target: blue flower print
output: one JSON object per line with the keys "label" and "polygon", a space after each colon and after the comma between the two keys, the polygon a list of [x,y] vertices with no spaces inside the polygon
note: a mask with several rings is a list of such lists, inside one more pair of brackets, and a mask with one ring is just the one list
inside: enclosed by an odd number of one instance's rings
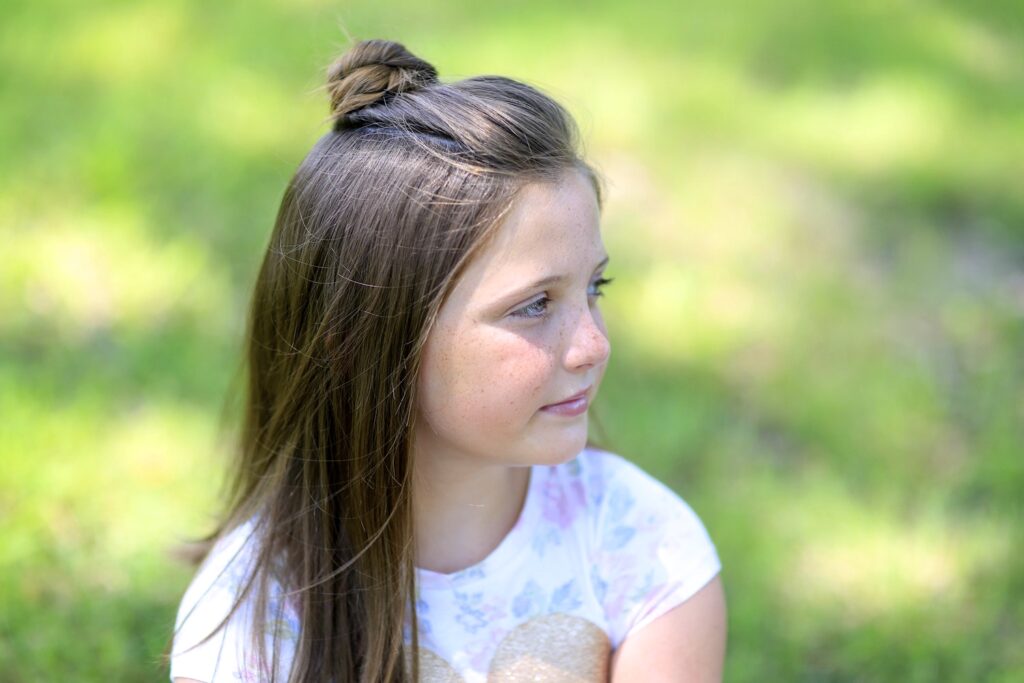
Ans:
{"label": "blue flower print", "polygon": [[599,602],[603,603],[607,592],[608,584],[600,575],[596,565],[591,565],[591,578],[592,588],[595,596]]}
{"label": "blue flower print", "polygon": [[483,593],[478,592],[471,594],[456,592],[455,596],[460,612],[455,620],[462,625],[468,632],[474,634],[482,628],[487,625],[488,621],[484,611],[478,608],[483,600]]}
{"label": "blue flower print", "polygon": [[628,512],[633,507],[635,500],[626,488],[622,487],[617,487],[611,493],[608,502],[608,522],[619,522]]}
{"label": "blue flower print", "polygon": [[532,616],[539,612],[543,605],[544,601],[544,593],[540,586],[534,581],[530,579],[523,589],[513,600],[512,610],[515,617],[520,618]]}
{"label": "blue flower print", "polygon": [[642,582],[635,586],[631,591],[630,600],[637,603],[642,602],[647,596],[651,590],[654,584],[654,572],[649,571],[645,575]]}
{"label": "blue flower print", "polygon": [[455,573],[452,579],[454,584],[459,585],[485,577],[484,569],[478,565],[474,565]]}
{"label": "blue flower print", "polygon": [[574,458],[565,465],[565,469],[570,476],[575,477],[579,477],[581,473],[581,466],[578,457]]}
{"label": "blue flower print", "polygon": [[621,526],[607,530],[602,541],[603,547],[608,550],[616,550],[620,549],[624,546],[632,539],[636,532],[636,528],[629,526]]}
{"label": "blue flower print", "polygon": [[563,612],[570,613],[580,607],[582,603],[579,587],[574,578],[570,580],[555,590],[552,595],[551,602],[549,609],[550,612]]}
{"label": "blue flower print", "polygon": [[299,635],[299,621],[297,615],[289,609],[287,604],[280,596],[275,593],[270,598],[267,605],[267,618],[264,624],[264,633],[271,638],[279,638],[283,640],[296,641]]}
{"label": "blue flower print", "polygon": [[549,544],[550,545],[559,546],[562,542],[558,528],[547,524],[541,524],[535,531],[532,543],[532,548],[538,557],[543,557]]}
{"label": "blue flower print", "polygon": [[[420,634],[427,634],[431,633],[432,629],[429,617],[430,610],[429,605],[426,601],[420,599],[416,601],[418,627]],[[411,639],[411,631],[406,637]],[[411,625],[407,624],[411,630]]]}

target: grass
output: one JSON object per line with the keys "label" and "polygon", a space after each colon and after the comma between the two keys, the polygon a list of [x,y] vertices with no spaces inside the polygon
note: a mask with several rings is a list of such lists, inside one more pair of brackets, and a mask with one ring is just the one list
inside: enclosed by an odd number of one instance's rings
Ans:
{"label": "grass", "polygon": [[190,572],[167,555],[175,540],[206,531],[222,460],[216,418],[238,354],[246,297],[286,181],[323,129],[326,103],[314,88],[345,35],[396,38],[439,67],[442,79],[497,72],[540,85],[566,104],[582,124],[588,154],[611,181],[604,228],[615,280],[604,300],[614,353],[596,410],[615,449],[670,483],[700,512],[719,548],[730,604],[729,681],[1023,680],[1024,568],[1020,560],[1024,448],[1024,135],[1024,10],[1012,2],[861,3],[857,2],[590,3],[586,12],[552,3],[336,5],[332,3],[62,2],[8,4],[0,31],[0,176],[0,539],[0,680],[155,680],[167,675],[157,662]]}

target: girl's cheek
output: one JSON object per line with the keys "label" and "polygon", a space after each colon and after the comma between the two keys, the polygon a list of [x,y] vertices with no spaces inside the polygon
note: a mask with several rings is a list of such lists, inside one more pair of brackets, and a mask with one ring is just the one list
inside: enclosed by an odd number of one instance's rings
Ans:
{"label": "girl's cheek", "polygon": [[554,356],[544,347],[522,341],[510,349],[504,358],[502,377],[503,384],[514,391],[509,391],[509,400],[530,404],[544,397],[553,388],[549,386],[555,365]]}
{"label": "girl's cheek", "polygon": [[468,339],[463,347],[467,354],[453,374],[457,375],[458,394],[477,398],[471,408],[485,414],[477,416],[484,419],[509,419],[509,412],[539,407],[539,402],[553,389],[549,385],[555,363],[554,355],[548,346],[524,335],[502,332],[491,335],[482,335]]}

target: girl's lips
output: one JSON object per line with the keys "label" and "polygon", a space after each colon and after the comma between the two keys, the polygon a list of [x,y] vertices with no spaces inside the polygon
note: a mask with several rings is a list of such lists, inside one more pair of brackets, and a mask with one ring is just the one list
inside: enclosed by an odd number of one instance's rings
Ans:
{"label": "girl's lips", "polygon": [[589,405],[588,393],[590,388],[587,389],[560,403],[543,406],[541,410],[558,415],[571,416],[575,416],[581,414],[586,411]]}

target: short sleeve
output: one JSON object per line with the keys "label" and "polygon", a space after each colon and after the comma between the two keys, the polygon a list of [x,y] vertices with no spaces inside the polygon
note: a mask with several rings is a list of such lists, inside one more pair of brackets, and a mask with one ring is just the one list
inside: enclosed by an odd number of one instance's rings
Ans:
{"label": "short sleeve", "polygon": [[[263,680],[251,645],[252,599],[247,598],[224,626],[206,641],[202,642],[222,621],[232,608],[251,569],[255,538],[251,522],[238,527],[216,543],[187,588],[178,609],[171,653],[170,678],[183,677],[213,683]],[[289,655],[290,651],[282,648],[281,654]]]}
{"label": "short sleeve", "polygon": [[601,493],[592,543],[592,585],[608,619],[609,635],[613,648],[617,648],[626,637],[686,600],[712,580],[721,571],[721,564],[714,545],[704,525],[692,508],[672,490],[633,464],[614,454],[603,454],[601,467],[604,489]]}

